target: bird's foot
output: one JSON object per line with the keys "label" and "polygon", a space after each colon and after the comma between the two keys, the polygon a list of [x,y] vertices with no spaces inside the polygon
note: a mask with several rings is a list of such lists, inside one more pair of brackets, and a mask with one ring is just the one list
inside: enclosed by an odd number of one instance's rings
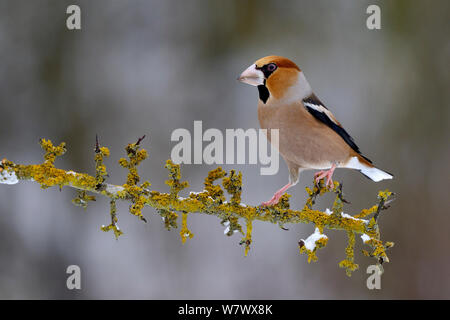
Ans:
{"label": "bird's foot", "polygon": [[328,170],[323,170],[316,173],[315,174],[314,176],[316,184],[319,184],[319,181],[324,178],[326,178],[326,182],[325,186],[331,189],[335,188],[334,187],[334,183],[332,179],[332,175],[333,175],[335,168],[336,170],[336,166],[334,163],[331,168]]}
{"label": "bird's foot", "polygon": [[278,203],[280,199],[286,191],[288,189],[293,185],[290,183],[288,183],[288,184],[276,192],[270,200],[262,203],[261,206],[272,206],[278,204]]}
{"label": "bird's foot", "polygon": [[261,203],[261,206],[271,206],[276,205],[279,201],[280,199],[283,194],[281,194],[275,193],[271,199],[267,201]]}

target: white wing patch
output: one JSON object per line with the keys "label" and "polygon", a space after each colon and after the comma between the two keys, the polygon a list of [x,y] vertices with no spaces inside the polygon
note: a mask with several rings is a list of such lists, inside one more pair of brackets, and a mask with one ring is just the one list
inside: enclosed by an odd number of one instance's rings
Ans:
{"label": "white wing patch", "polygon": [[337,125],[340,125],[335,119],[331,112],[326,108],[322,105],[315,104],[305,101],[303,101],[303,104],[307,107],[309,107],[319,112],[326,114],[328,118],[332,121]]}

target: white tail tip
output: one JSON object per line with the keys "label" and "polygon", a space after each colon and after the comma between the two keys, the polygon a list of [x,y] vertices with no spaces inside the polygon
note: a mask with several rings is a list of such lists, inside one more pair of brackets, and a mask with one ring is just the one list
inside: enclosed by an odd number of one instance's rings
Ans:
{"label": "white tail tip", "polygon": [[349,168],[358,170],[364,175],[376,182],[387,179],[392,179],[393,177],[394,176],[380,169],[373,167],[369,167],[366,165],[360,162],[357,157],[352,157],[349,162],[344,167]]}

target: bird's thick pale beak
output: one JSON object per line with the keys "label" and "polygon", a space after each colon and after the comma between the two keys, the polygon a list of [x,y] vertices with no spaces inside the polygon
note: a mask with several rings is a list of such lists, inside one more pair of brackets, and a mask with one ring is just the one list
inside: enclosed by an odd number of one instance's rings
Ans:
{"label": "bird's thick pale beak", "polygon": [[262,71],[256,69],[256,65],[254,64],[249,67],[239,76],[237,80],[241,82],[249,84],[253,86],[263,85],[264,83],[264,75]]}

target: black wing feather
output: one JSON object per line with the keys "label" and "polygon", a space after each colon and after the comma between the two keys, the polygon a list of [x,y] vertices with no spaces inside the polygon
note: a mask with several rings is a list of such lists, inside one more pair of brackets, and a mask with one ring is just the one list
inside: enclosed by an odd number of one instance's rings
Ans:
{"label": "black wing feather", "polygon": [[[362,155],[358,147],[352,138],[345,129],[340,126],[330,119],[326,113],[317,110],[304,104],[309,113],[315,117],[315,118],[323,123],[329,127],[339,135],[353,150],[359,154],[365,159],[371,163],[373,163],[369,159]],[[306,103],[324,107],[326,110],[327,108],[316,98],[309,97],[309,98],[302,100]]]}

